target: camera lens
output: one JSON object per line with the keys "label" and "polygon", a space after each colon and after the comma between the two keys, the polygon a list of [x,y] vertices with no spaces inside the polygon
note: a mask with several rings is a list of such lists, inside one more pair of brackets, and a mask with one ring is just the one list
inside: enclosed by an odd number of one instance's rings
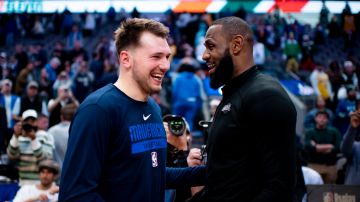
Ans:
{"label": "camera lens", "polygon": [[32,130],[36,131],[37,129],[37,127],[35,126],[30,125],[32,124],[24,124],[23,123],[22,128],[25,132],[31,132]]}
{"label": "camera lens", "polygon": [[163,120],[164,121],[168,123],[168,127],[171,133],[176,136],[180,136],[183,135],[184,131],[186,127],[184,119],[180,116],[172,115],[168,115],[164,117]]}

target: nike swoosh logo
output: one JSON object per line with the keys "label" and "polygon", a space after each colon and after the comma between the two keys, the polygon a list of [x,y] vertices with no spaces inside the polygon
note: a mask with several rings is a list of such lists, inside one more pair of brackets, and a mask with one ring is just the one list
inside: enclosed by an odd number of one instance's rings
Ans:
{"label": "nike swoosh logo", "polygon": [[146,116],[143,114],[143,119],[145,122],[148,118],[149,120],[149,117],[152,115],[150,114]]}

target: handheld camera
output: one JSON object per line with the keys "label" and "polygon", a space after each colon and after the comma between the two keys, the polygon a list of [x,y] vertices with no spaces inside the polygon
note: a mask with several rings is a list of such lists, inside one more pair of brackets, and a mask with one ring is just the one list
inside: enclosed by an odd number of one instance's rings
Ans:
{"label": "handheld camera", "polygon": [[166,115],[163,117],[163,121],[168,123],[168,127],[171,133],[175,135],[175,136],[179,136],[183,135],[186,128],[186,126],[184,118],[180,116],[174,115],[172,115],[168,114],[170,115]]}

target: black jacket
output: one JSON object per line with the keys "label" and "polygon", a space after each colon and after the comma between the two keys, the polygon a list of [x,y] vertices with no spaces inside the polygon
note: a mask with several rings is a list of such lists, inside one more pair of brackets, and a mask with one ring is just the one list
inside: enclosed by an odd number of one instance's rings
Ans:
{"label": "black jacket", "polygon": [[259,72],[255,66],[230,81],[223,89],[223,99],[216,111],[213,122],[210,128],[207,146],[208,157],[207,170],[207,180],[203,198],[207,201],[217,201],[266,202],[288,202],[293,200],[296,180],[296,148],[295,143],[296,129],[296,110],[286,92],[276,80]]}

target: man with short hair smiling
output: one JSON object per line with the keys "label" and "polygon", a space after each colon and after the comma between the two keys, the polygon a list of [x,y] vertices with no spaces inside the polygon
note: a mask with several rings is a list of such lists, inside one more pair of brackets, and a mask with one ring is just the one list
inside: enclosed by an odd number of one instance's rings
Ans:
{"label": "man with short hair smiling", "polygon": [[[89,95],[80,106],[70,127],[70,134],[61,177],[59,201],[136,201],[159,202],[164,201],[165,187],[165,176],[166,178],[166,185],[170,186],[172,181],[180,186],[185,186],[196,179],[196,172],[203,179],[205,173],[197,168],[175,173],[170,169],[165,169],[167,143],[159,106],[155,102],[150,96],[150,94],[161,90],[162,81],[170,66],[169,58],[171,53],[167,40],[169,30],[162,24],[153,20],[136,18],[125,20],[115,32],[115,40],[120,67],[118,79],[114,84],[109,84]],[[174,182],[180,176],[183,182]]]}

